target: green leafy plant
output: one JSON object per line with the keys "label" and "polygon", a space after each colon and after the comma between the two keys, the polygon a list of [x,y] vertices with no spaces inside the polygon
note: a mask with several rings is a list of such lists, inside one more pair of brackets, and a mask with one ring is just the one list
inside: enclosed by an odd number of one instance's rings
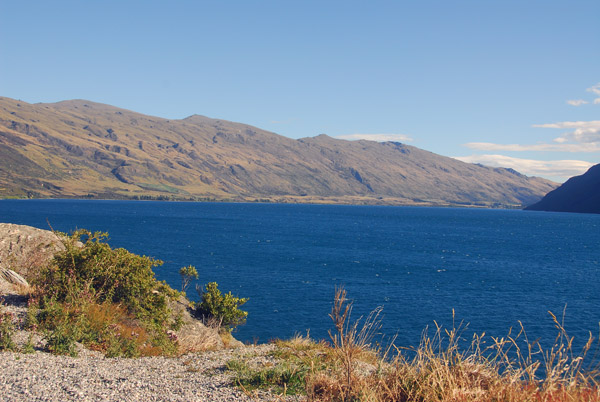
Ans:
{"label": "green leafy plant", "polygon": [[196,305],[196,315],[208,320],[216,320],[220,327],[230,331],[237,326],[245,323],[248,313],[238,308],[246,303],[249,299],[235,297],[229,291],[226,295],[221,293],[216,282],[209,282],[204,290],[199,288],[198,291],[202,301]]}
{"label": "green leafy plant", "polygon": [[294,395],[304,393],[305,383],[305,379],[307,368],[284,361],[276,365],[269,365],[261,367],[251,367],[245,361],[234,359],[226,363],[226,368],[234,373],[233,384],[241,387],[247,391],[258,389],[265,389],[283,395]]}
{"label": "green leafy plant", "polygon": [[191,265],[190,265],[186,267],[182,267],[179,271],[180,276],[181,274],[182,280],[182,286],[181,291],[185,293],[192,279],[198,279],[198,273],[195,267]]}
{"label": "green leafy plant", "polygon": [[15,344],[13,339],[15,328],[13,321],[13,317],[11,313],[2,311],[1,306],[0,307],[0,350],[15,350]]}
{"label": "green leafy plant", "polygon": [[61,323],[56,325],[50,330],[46,330],[44,337],[46,341],[46,349],[52,353],[60,355],[66,355],[74,357],[78,355],[75,345],[76,340],[75,335],[67,323]]}
{"label": "green leafy plant", "polygon": [[124,249],[113,249],[103,241],[108,236],[103,233],[78,230],[64,240],[65,251],[58,253],[50,265],[41,270],[34,282],[36,291],[33,297],[35,304],[29,308],[37,313],[30,321],[35,321],[45,335],[49,349],[55,353],[72,354],[74,342],[81,342],[92,348],[104,351],[107,355],[132,357],[140,355],[171,354],[176,353],[176,339],[169,335],[169,331],[178,329],[181,322],[169,307],[169,302],[179,297],[179,293],[165,283],[156,280],[152,268],[160,265],[161,261],[131,253]]}
{"label": "green leafy plant", "polygon": [[35,349],[33,341],[33,337],[34,333],[33,332],[29,332],[28,338],[26,343],[23,346],[21,350],[22,353],[27,354],[34,353]]}

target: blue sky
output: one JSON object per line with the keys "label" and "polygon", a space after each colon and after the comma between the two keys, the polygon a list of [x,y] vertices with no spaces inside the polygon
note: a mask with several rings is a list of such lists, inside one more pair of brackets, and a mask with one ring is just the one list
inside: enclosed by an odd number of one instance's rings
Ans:
{"label": "blue sky", "polygon": [[600,162],[600,1],[509,1],[225,1],[20,1],[0,0],[0,95],[32,103],[84,98],[170,119],[196,114],[246,123],[293,138],[309,137],[323,133],[340,138],[394,139],[443,155],[490,165],[512,167],[524,173],[562,181]]}

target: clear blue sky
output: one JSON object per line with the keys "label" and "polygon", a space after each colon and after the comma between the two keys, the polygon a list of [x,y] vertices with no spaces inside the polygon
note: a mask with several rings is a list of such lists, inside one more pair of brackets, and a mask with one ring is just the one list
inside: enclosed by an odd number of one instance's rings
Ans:
{"label": "clear blue sky", "polygon": [[433,152],[474,162],[512,167],[524,173],[563,180],[600,161],[600,1],[505,0],[499,1],[147,1],[80,0],[28,1],[0,0],[0,95],[32,103],[82,99],[105,103],[148,114],[174,119],[196,114],[246,123],[296,139],[321,134],[344,138],[396,139]]}

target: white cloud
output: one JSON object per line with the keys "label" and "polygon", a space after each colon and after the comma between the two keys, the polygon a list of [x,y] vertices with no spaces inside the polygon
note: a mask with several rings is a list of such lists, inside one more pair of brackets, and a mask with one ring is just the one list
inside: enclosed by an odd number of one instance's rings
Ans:
{"label": "white cloud", "polygon": [[484,151],[509,151],[513,152],[530,151],[537,151],[576,152],[600,152],[600,144],[563,144],[567,140],[557,139],[554,140],[560,144],[546,144],[548,143],[526,145],[516,144],[499,144],[484,142],[473,142],[464,144],[467,148]]}
{"label": "white cloud", "polygon": [[[586,89],[587,92],[590,92],[596,96],[596,98],[592,100],[591,103],[596,104],[600,104],[600,83],[596,84],[591,87]],[[570,105],[578,107],[579,106],[590,103],[590,101],[585,100],[581,99],[575,99],[571,100],[567,100],[566,103]]]}
{"label": "white cloud", "polygon": [[588,104],[590,102],[580,99],[576,99],[578,100],[567,100],[566,103],[573,106],[580,106],[584,104]]}
{"label": "white cloud", "polygon": [[562,129],[574,129],[574,131],[565,134],[555,139],[556,142],[563,143],[567,141],[573,141],[581,143],[595,143],[600,142],[600,121],[590,121],[562,122],[546,124],[533,125],[532,127]]}
{"label": "white cloud", "polygon": [[600,83],[597,84],[587,89],[588,92],[591,92],[599,96],[600,96]]}
{"label": "white cloud", "polygon": [[545,161],[515,158],[502,155],[470,155],[472,156],[456,157],[454,158],[469,163],[478,163],[493,167],[498,167],[511,168],[523,174],[530,176],[540,176],[560,181],[564,181],[573,176],[580,175],[586,172],[593,164],[587,161],[571,160],[565,160]]}
{"label": "white cloud", "polygon": [[354,134],[339,135],[334,138],[349,140],[367,140],[381,142],[385,142],[389,141],[396,142],[409,142],[413,140],[412,138],[406,135],[402,134],[380,134],[372,133],[374,134],[364,133],[358,133]]}
{"label": "white cloud", "polygon": [[587,88],[587,91],[592,93],[596,95],[597,97],[598,98],[594,99],[593,104],[600,104],[600,83],[597,84],[589,88]]}

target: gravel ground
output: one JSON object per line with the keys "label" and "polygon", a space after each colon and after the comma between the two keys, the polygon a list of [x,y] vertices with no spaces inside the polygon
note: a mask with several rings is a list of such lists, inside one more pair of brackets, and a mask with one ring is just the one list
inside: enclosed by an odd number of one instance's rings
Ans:
{"label": "gravel ground", "polygon": [[261,345],[240,350],[228,350],[187,355],[176,358],[153,357],[133,359],[107,358],[90,351],[80,351],[80,357],[55,356],[45,352],[37,351],[32,354],[22,354],[10,352],[0,352],[0,401],[196,401],[300,401],[295,397],[282,397],[262,392],[248,395],[238,388],[231,386],[231,378],[225,369],[226,362],[233,358],[248,358],[259,364],[271,360],[266,354],[275,347],[271,345]]}

